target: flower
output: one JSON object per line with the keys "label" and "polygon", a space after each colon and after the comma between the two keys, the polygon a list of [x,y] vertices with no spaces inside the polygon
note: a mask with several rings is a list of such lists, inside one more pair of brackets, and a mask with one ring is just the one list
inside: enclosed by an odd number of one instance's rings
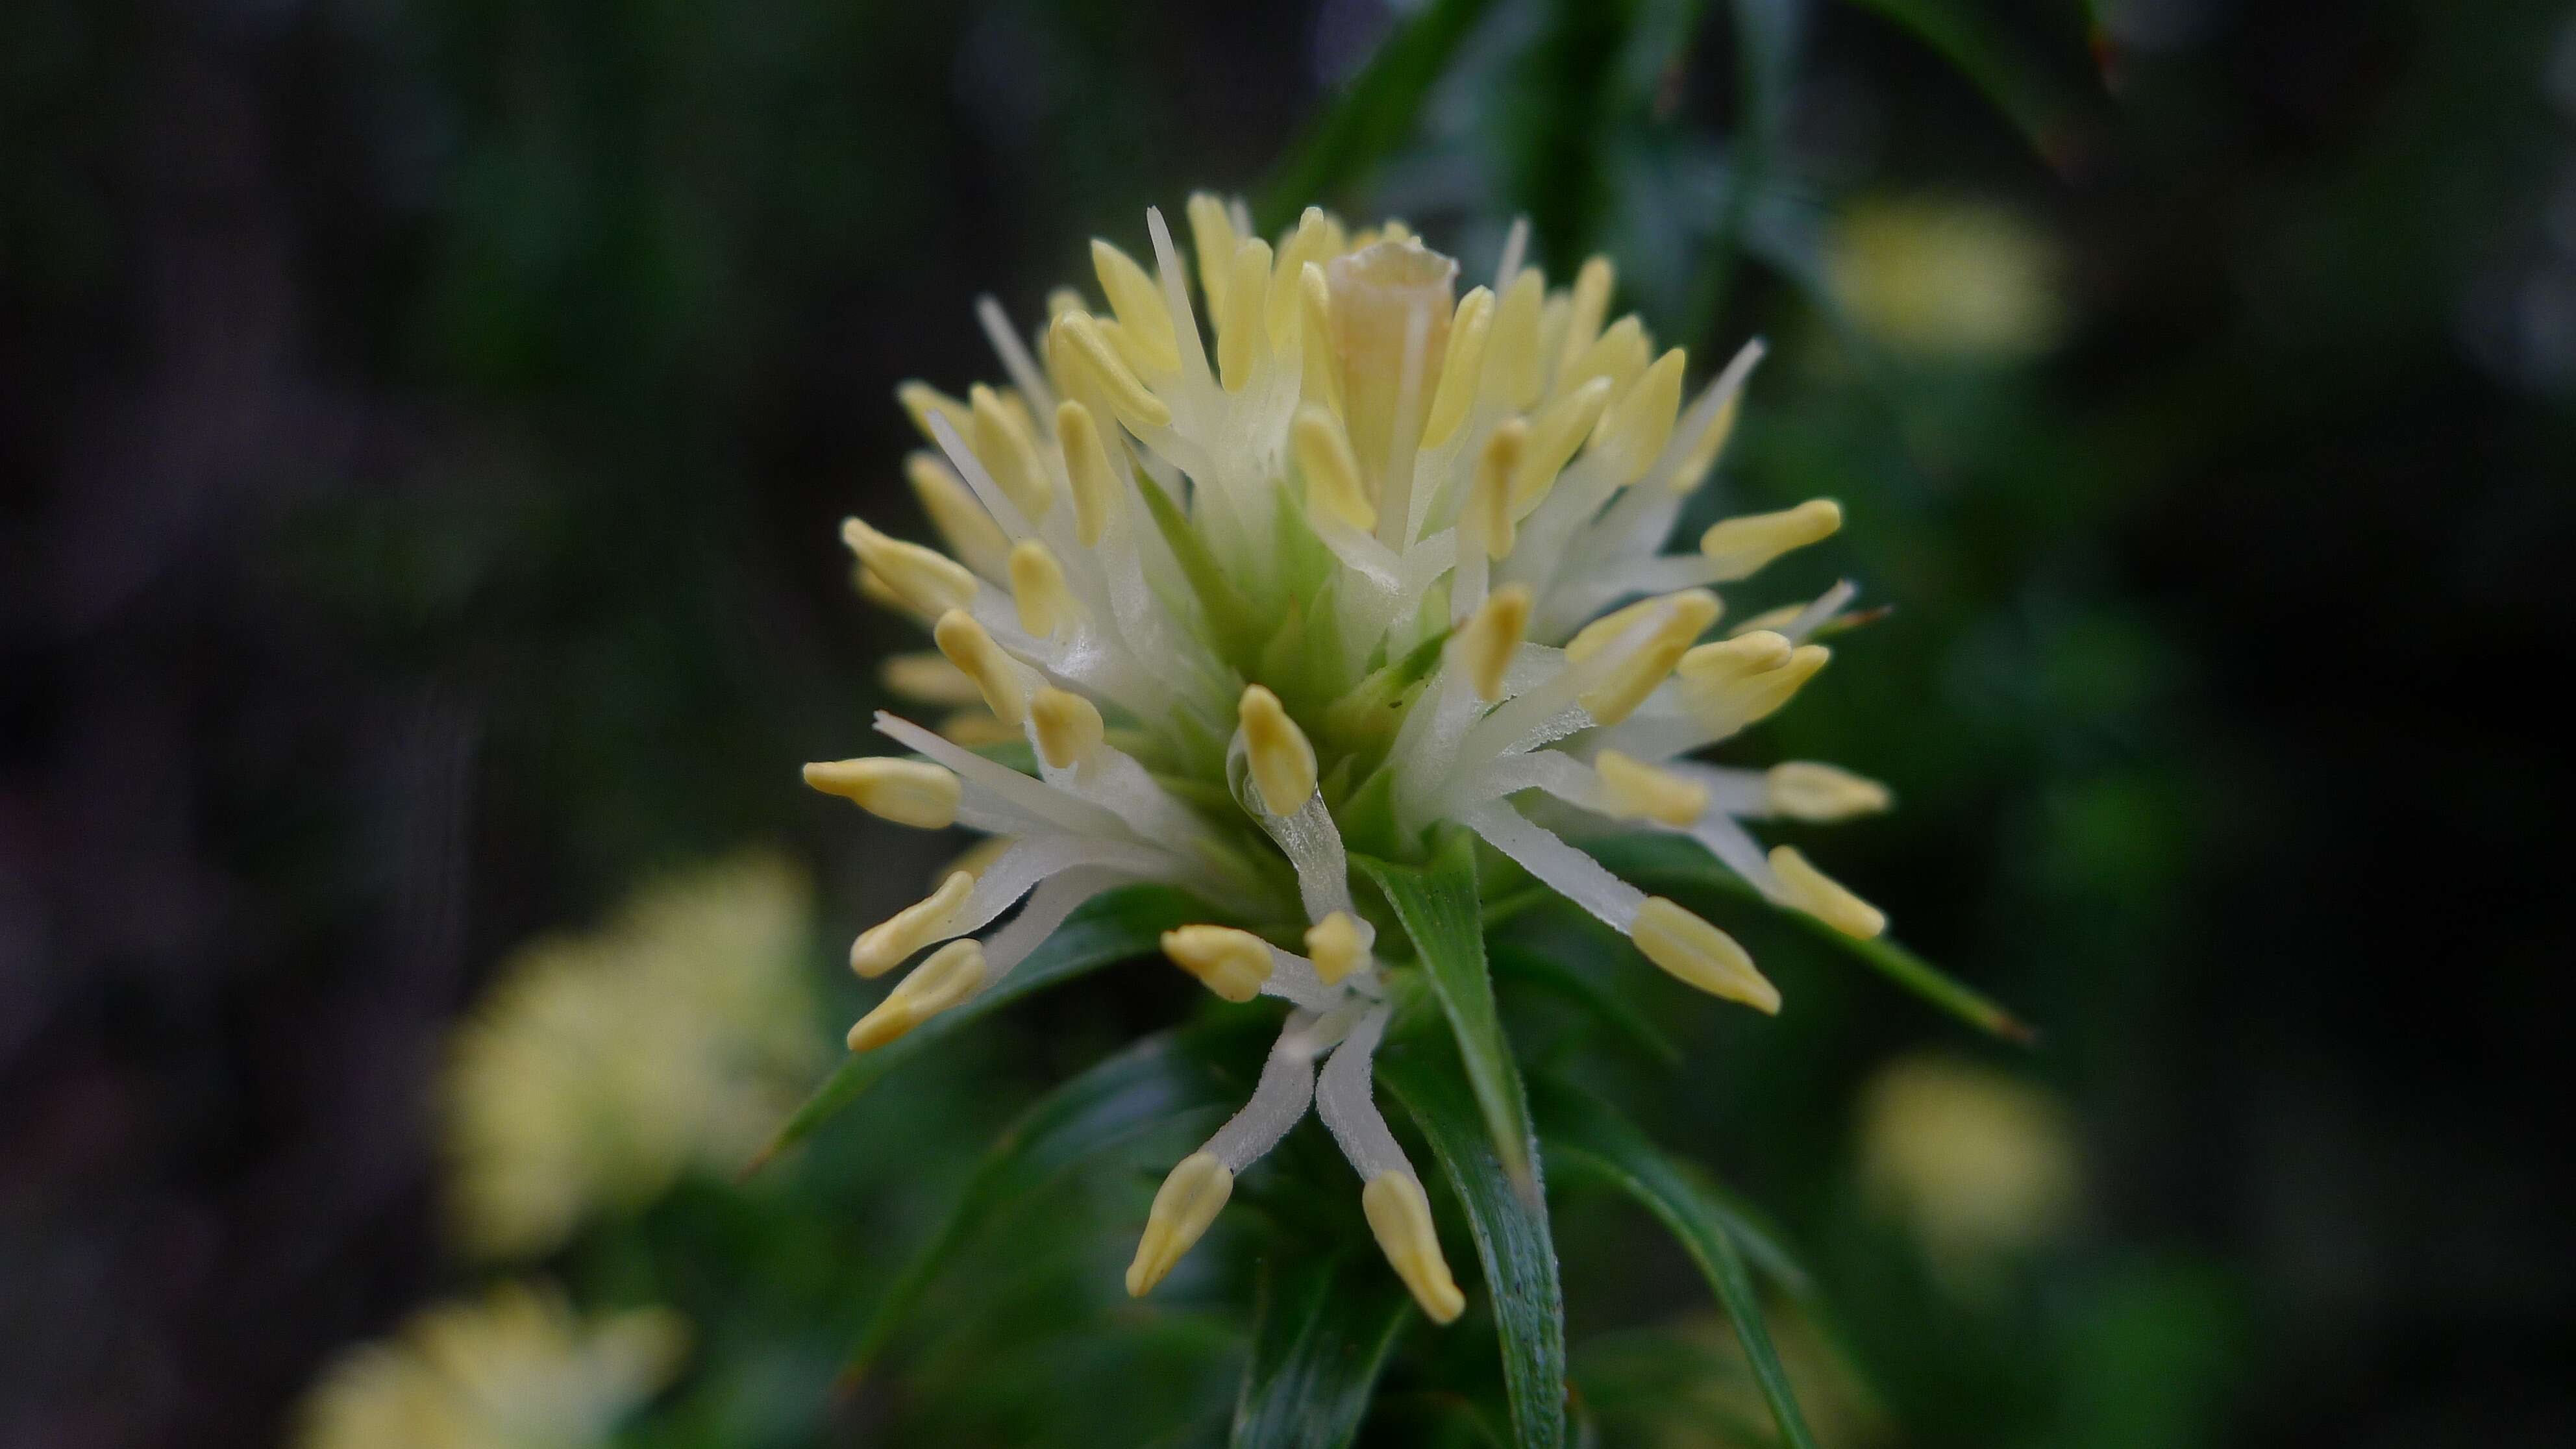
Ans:
{"label": "flower", "polygon": [[608,1444],[619,1421],[668,1382],[685,1352],[689,1334],[685,1319],[665,1308],[643,1308],[581,1320],[550,1287],[502,1282],[477,1301],[449,1302],[420,1311],[390,1340],[366,1344],[344,1355],[321,1375],[301,1406],[295,1441],[301,1449],[585,1449]]}
{"label": "flower", "polygon": [[1842,217],[1826,249],[1826,277],[1831,295],[1862,328],[1892,348],[1920,356],[2009,362],[2046,351],[2066,329],[2066,306],[2060,294],[2061,259],[2051,238],[2009,208],[1958,199],[1919,198],[1864,200]]}
{"label": "flower", "polygon": [[[1197,1241],[1247,1168],[1314,1106],[1363,1181],[1367,1222],[1426,1313],[1445,1323],[1461,1310],[1417,1176],[1373,1103],[1370,1061],[1391,1016],[1377,922],[1353,897],[1347,851],[1414,857],[1433,827],[1463,827],[1632,940],[1653,963],[1699,989],[1774,1012],[1780,997],[1732,937],[1618,878],[1512,803],[1543,796],[1578,816],[1692,834],[1768,897],[1861,936],[1880,930],[1880,914],[1785,847],[1764,855],[1744,818],[1833,819],[1886,806],[1884,788],[1822,764],[1735,771],[1681,759],[1780,708],[1829,656],[1813,641],[1853,596],[1848,585],[1704,643],[1721,610],[1712,591],[1839,527],[1832,501],[1716,523],[1686,554],[1661,552],[1681,509],[1723,450],[1761,344],[1748,345],[1686,405],[1682,349],[1657,352],[1638,318],[1609,319],[1613,268],[1598,257],[1551,293],[1514,232],[1493,283],[1455,296],[1459,268],[1394,222],[1356,235],[1314,208],[1274,246],[1249,233],[1242,205],[1192,197],[1197,293],[1160,213],[1148,212],[1153,269],[1103,240],[1091,252],[1107,312],[1062,289],[1032,342],[987,298],[979,314],[1010,382],[956,398],[911,382],[898,395],[933,448],[911,456],[908,475],[948,552],[846,522],[863,592],[927,626],[939,653],[896,661],[889,680],[940,707],[985,706],[942,734],[884,712],[876,727],[917,756],[809,764],[807,783],[907,826],[966,826],[1010,839],[1007,849],[856,939],[850,964],[870,978],[937,946],[848,1036],[853,1050],[873,1050],[1001,981],[1084,900],[1122,882],[1173,882],[1270,931],[1192,924],[1163,938],[1170,960],[1233,1002],[1273,994],[1293,1007],[1248,1106],[1174,1170],[1158,1195],[1126,1283],[1142,1295]],[[1026,738],[1026,771],[969,744]],[[985,940],[970,937],[1026,898],[1017,916]]]}
{"label": "flower", "polygon": [[1938,1053],[1902,1057],[1881,1070],[1863,1090],[1859,1171],[1871,1201],[1914,1233],[1935,1270],[1956,1291],[1977,1291],[2001,1262],[2047,1244],[2066,1231],[2081,1198],[2081,1174],[2072,1125],[2061,1100],[2022,1078]]}
{"label": "flower", "polygon": [[690,1166],[730,1173],[753,1155],[819,1054],[803,974],[809,915],[807,886],[776,856],[756,853],[673,880],[642,894],[602,931],[534,942],[508,961],[476,1016],[456,1031],[441,1086],[451,1219],[464,1248],[481,1258],[533,1255],[557,1246],[590,1214],[605,1207],[636,1207],[660,1195]]}

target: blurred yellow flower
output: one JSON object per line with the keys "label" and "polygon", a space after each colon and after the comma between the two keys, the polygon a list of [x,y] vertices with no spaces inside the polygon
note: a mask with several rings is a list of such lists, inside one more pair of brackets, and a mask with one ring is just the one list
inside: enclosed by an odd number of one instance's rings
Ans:
{"label": "blurred yellow flower", "polygon": [[1935,1269],[1953,1288],[1972,1289],[2003,1259],[2046,1245],[2067,1230],[2080,1203],[2081,1172],[2073,1126],[2061,1101],[2043,1089],[2006,1073],[1945,1056],[1929,1054],[1902,1058],[1882,1069],[1863,1090],[1860,1150],[1863,1184],[1873,1203],[1915,1233]]}
{"label": "blurred yellow flower", "polygon": [[441,1092],[451,1218],[462,1248],[481,1258],[540,1254],[559,1244],[593,1211],[650,1202],[690,1168],[729,1173],[750,1158],[809,1081],[821,1051],[803,967],[809,927],[809,888],[792,866],[757,853],[653,887],[596,934],[539,940],[508,961],[477,1014],[456,1032]]}
{"label": "blurred yellow flower", "polygon": [[1826,248],[1826,277],[1830,293],[1858,325],[1892,349],[1923,356],[2004,361],[2036,355],[2055,343],[2066,326],[2066,310],[2061,294],[2062,259],[2052,239],[2020,215],[2004,207],[1961,199],[1865,200],[1845,213]]}
{"label": "blurred yellow flower", "polygon": [[504,1282],[477,1299],[442,1303],[415,1314],[394,1337],[350,1349],[324,1372],[301,1405],[293,1443],[300,1449],[583,1449],[607,1443],[620,1420],[670,1381],[687,1348],[687,1322],[669,1309],[647,1308],[580,1319],[551,1287]]}

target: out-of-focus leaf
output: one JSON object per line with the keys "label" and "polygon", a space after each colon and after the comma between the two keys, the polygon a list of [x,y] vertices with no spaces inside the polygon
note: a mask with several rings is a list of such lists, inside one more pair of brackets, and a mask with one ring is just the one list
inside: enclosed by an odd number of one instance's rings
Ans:
{"label": "out-of-focus leaf", "polygon": [[1230,1442],[1238,1449],[1340,1449],[1352,1441],[1367,1410],[1375,1381],[1413,1304],[1400,1282],[1373,1255],[1352,1252],[1323,1257],[1274,1256],[1264,1271],[1251,1360],[1247,1366]]}
{"label": "out-of-focus leaf", "polygon": [[1574,1002],[1641,1052],[1671,1067],[1682,1060],[1682,1050],[1642,1013],[1603,988],[1599,983],[1549,954],[1520,947],[1499,939],[1489,941],[1490,964],[1497,980],[1521,980]]}
{"label": "out-of-focus leaf", "polygon": [[2043,160],[2062,173],[2072,172],[2080,164],[2080,125],[2067,90],[2021,53],[1974,0],[1851,0],[1856,5],[1883,15],[1940,53],[2010,121]]}
{"label": "out-of-focus leaf", "polygon": [[1709,246],[1706,276],[1693,298],[1690,322],[1683,335],[1711,359],[1720,356],[1716,337],[1739,253],[1745,248],[1756,205],[1777,172],[1798,49],[1800,6],[1793,0],[1732,0],[1740,98],[1726,175],[1726,203]]}
{"label": "out-of-focus leaf", "polygon": [[1725,1308],[1785,1443],[1795,1449],[1813,1449],[1814,1443],[1763,1320],[1759,1301],[1739,1247],[1737,1222],[1697,1179],[1608,1107],[1568,1089],[1551,1095],[1558,1114],[1549,1142],[1551,1156],[1566,1170],[1596,1177],[1626,1192],[1668,1228],[1698,1264]]}
{"label": "out-of-focus leaf", "polygon": [[1420,1033],[1379,1056],[1376,1077],[1421,1130],[1465,1210],[1490,1294],[1502,1350],[1505,1388],[1519,1449],[1558,1449],[1566,1443],[1566,1358],[1561,1287],[1545,1201],[1522,1198],[1498,1159],[1451,1042],[1439,1034]]}
{"label": "out-of-focus leaf", "polygon": [[901,1039],[876,1051],[851,1055],[786,1122],[746,1174],[810,1134],[901,1065],[956,1030],[1026,996],[1100,968],[1155,951],[1162,932],[1207,915],[1186,893],[1164,886],[1132,886],[1103,894],[1080,909],[997,987],[925,1023]]}
{"label": "out-of-focus leaf", "polygon": [[1356,855],[1352,860],[1383,890],[1412,939],[1452,1033],[1500,1163],[1517,1191],[1534,1203],[1539,1195],[1531,1162],[1529,1120],[1516,1065],[1499,1021],[1484,953],[1472,837],[1460,831],[1445,843],[1427,868],[1415,869]]}
{"label": "out-of-focus leaf", "polygon": [[873,1309],[850,1354],[844,1378],[863,1372],[955,1251],[1001,1207],[1040,1194],[1054,1178],[1086,1158],[1195,1109],[1215,1109],[1241,1096],[1250,1086],[1236,1066],[1243,1054],[1225,1049],[1248,1042],[1240,1022],[1229,1020],[1150,1036],[1064,1082],[1040,1099],[987,1151],[944,1223],[913,1257]]}
{"label": "out-of-focus leaf", "polygon": [[[1781,913],[1815,935],[1848,952],[1949,1015],[1987,1034],[2025,1045],[2037,1040],[2037,1031],[2000,1004],[1885,937],[1864,940],[1845,934],[1802,912],[1786,911]],[[1656,833],[1582,841],[1582,848],[1624,879],[1678,898],[1689,891],[1722,894],[1759,902],[1763,899],[1749,884],[1717,863],[1698,843],[1682,836]]]}
{"label": "out-of-focus leaf", "polygon": [[1492,0],[1432,0],[1384,41],[1364,68],[1288,153],[1257,200],[1254,220],[1261,233],[1275,233],[1294,219],[1302,208],[1348,186],[1408,138],[1424,98],[1462,42],[1491,7]]}

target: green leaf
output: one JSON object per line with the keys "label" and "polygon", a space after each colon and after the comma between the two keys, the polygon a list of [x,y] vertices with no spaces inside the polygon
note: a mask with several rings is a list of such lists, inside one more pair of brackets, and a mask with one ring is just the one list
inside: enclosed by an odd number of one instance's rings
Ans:
{"label": "green leaf", "polygon": [[[2037,1041],[2036,1030],[1987,996],[1885,937],[1864,940],[1847,935],[1802,912],[1779,912],[1804,929],[1851,954],[1954,1018],[1992,1036],[2026,1045]],[[1582,848],[1623,879],[1677,898],[1688,892],[1724,894],[1769,905],[1749,884],[1717,863],[1698,843],[1682,836],[1658,833],[1605,838],[1579,842]]]}
{"label": "green leaf", "polygon": [[1612,994],[1589,976],[1548,955],[1496,939],[1489,941],[1491,966],[1497,979],[1522,981],[1572,1001],[1646,1055],[1669,1067],[1679,1065],[1683,1055],[1680,1048],[1640,1011]]}
{"label": "green leaf", "polygon": [[1530,1154],[1529,1118],[1514,1060],[1500,1024],[1484,953],[1472,837],[1461,831],[1445,842],[1427,868],[1416,869],[1360,856],[1351,859],[1380,886],[1410,936],[1448,1022],[1499,1161],[1521,1197],[1536,1203],[1538,1190]]}
{"label": "green leaf", "polygon": [[1227,1019],[1176,1032],[1157,1033],[1083,1071],[1046,1094],[988,1149],[944,1223],[920,1248],[872,1310],[842,1371],[845,1381],[862,1373],[909,1314],[947,1260],[1005,1205],[1037,1196],[1057,1177],[1086,1158],[1199,1109],[1220,1109],[1249,1091],[1251,1083],[1238,1067],[1251,1043],[1241,1020]]}
{"label": "green leaf", "polygon": [[1496,1155],[1453,1046],[1437,1034],[1421,1033],[1379,1055],[1376,1077],[1420,1129],[1466,1213],[1490,1295],[1502,1350],[1506,1395],[1519,1449],[1560,1449],[1566,1441],[1566,1365],[1562,1295],[1546,1206],[1518,1192]]}
{"label": "green leaf", "polygon": [[2062,173],[2077,170],[2082,161],[2081,124],[2067,88],[2036,66],[2002,32],[1990,14],[1971,0],[1852,0],[1858,7],[1879,13],[1937,51],[1992,103],[2014,126],[2042,159]]}
{"label": "green leaf", "polygon": [[1139,885],[1104,893],[1082,907],[998,987],[930,1020],[893,1044],[847,1058],[779,1130],[769,1145],[744,1172],[746,1176],[810,1134],[893,1071],[950,1034],[1026,996],[1096,970],[1158,949],[1160,932],[1207,916],[1206,908],[1181,891],[1165,886]]}
{"label": "green leaf", "polygon": [[1230,1442],[1237,1449],[1340,1449],[1352,1442],[1367,1411],[1376,1380],[1413,1305],[1399,1280],[1372,1254],[1357,1251],[1326,1256],[1273,1255],[1264,1265],[1251,1360],[1246,1369]]}
{"label": "green leaf", "polygon": [[1254,221],[1261,234],[1275,234],[1297,217],[1302,208],[1358,181],[1368,169],[1407,139],[1425,97],[1463,41],[1491,7],[1492,0],[1432,0],[1384,42],[1356,78],[1292,148],[1258,198]]}
{"label": "green leaf", "polygon": [[1697,1263],[1724,1306],[1785,1444],[1797,1449],[1813,1449],[1814,1443],[1763,1320],[1760,1304],[1738,1244],[1742,1226],[1697,1176],[1661,1151],[1609,1107],[1568,1087],[1546,1093],[1552,1128],[1548,1141],[1550,1156],[1563,1170],[1599,1179],[1627,1193],[1663,1223]]}
{"label": "green leaf", "polygon": [[1251,669],[1262,633],[1255,611],[1227,574],[1180,506],[1151,478],[1138,473],[1135,487],[1201,606],[1220,652],[1239,668]]}

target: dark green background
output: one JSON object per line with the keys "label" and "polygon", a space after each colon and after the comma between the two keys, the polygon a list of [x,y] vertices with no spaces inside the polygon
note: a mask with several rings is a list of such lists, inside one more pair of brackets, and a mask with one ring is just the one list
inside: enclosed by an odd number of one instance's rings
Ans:
{"label": "dark green background", "polygon": [[[1846,1148],[1854,1086],[1885,1056],[1927,1041],[2010,1062],[1842,959],[1755,934],[1793,1006],[1776,1024],[1654,997],[1693,1054],[1683,1071],[1612,1070],[1661,1135],[1724,1169],[1815,1255],[1895,1413],[1921,1443],[2561,1445],[2576,1435],[2568,1137],[2550,1087],[2576,999],[2559,842],[2576,774],[2549,687],[2576,645],[2576,19],[2551,5],[1917,4],[1441,3],[1386,54],[1378,5],[1006,4],[14,0],[0,32],[0,1445],[264,1444],[323,1355],[465,1279],[436,1249],[421,1101],[439,1033],[514,942],[596,917],[639,878],[748,841],[781,841],[815,865],[835,935],[898,905],[942,854],[801,790],[795,764],[865,750],[876,654],[913,641],[852,598],[834,524],[852,508],[914,532],[893,384],[991,373],[968,307],[987,288],[1027,316],[1097,231],[1136,246],[1142,209],[1203,186],[1401,214],[1482,265],[1501,219],[1526,211],[1554,273],[1606,246],[1651,325],[1699,350],[1771,336],[1727,486],[1746,508],[1837,495],[1851,526],[1775,584],[1853,574],[1897,613],[1851,641],[1755,752],[1835,758],[1893,784],[1900,811],[1805,843],[1925,952],[2043,1024],[2042,1048],[2015,1063],[2078,1103],[2092,1200],[2080,1238],[1981,1310],[1944,1302],[1854,1214]],[[1004,1023],[810,1176],[840,1183],[831,1236],[798,1239],[709,1185],[637,1229],[702,1323],[833,1315],[773,1286],[818,1274],[872,1293],[979,1144],[1039,1088],[1188,1007],[1185,983],[1130,973]],[[2074,326],[2055,352],[2013,367],[1904,360],[1846,335],[1809,279],[1816,221],[1851,196],[1925,190],[2012,202],[2061,240]],[[835,1340],[778,1350],[753,1334],[730,1400],[775,1405],[775,1424],[667,1442],[977,1442],[1084,1415],[1108,1372],[1007,1368],[1036,1408],[939,1417],[974,1382],[930,1353],[863,1402],[816,1410]],[[1625,1218],[1570,1212],[1557,1225],[1578,1332],[1701,1309],[1688,1269]],[[1118,1364],[1201,1365],[1241,1329],[1210,1307]],[[1028,1316],[1003,1293],[945,1311]]]}

